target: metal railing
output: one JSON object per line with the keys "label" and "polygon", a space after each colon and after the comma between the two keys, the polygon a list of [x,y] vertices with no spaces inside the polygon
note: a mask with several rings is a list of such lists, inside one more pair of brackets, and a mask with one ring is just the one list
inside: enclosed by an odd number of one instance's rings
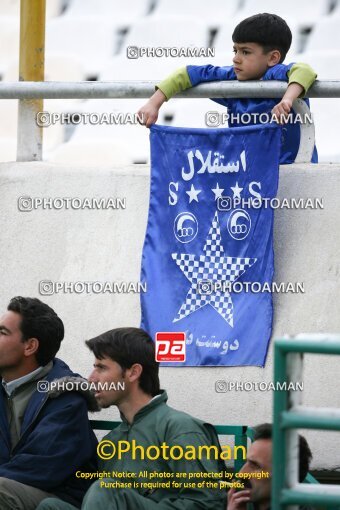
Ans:
{"label": "metal railing", "polygon": [[[18,147],[17,152],[17,161],[38,161],[42,159],[42,128],[36,124],[37,111],[42,111],[42,99],[112,99],[147,98],[151,96],[155,89],[156,82],[147,81],[87,82],[26,82],[14,82],[0,83],[0,99],[19,99]],[[288,85],[284,82],[276,81],[269,82],[255,81],[253,82],[218,82],[203,84],[179,94],[175,98],[269,98],[282,97]],[[309,163],[311,159],[315,143],[315,132],[314,123],[302,122],[300,126],[300,144],[295,163]],[[340,81],[317,81],[308,92],[308,97],[340,97]],[[296,99],[293,104],[293,110],[303,118],[310,113],[308,106],[302,99]]]}
{"label": "metal railing", "polygon": [[[272,510],[282,510],[287,507],[295,508],[301,504],[326,505],[329,509],[332,505],[340,504],[340,488],[333,485],[309,485],[299,483],[299,452],[297,428],[328,430],[335,430],[340,431],[340,410],[336,409],[303,407],[301,400],[301,393],[296,391],[276,391],[274,395],[273,461],[272,498]],[[300,335],[291,339],[287,338],[276,340],[274,346],[274,377],[275,383],[291,382],[295,383],[302,380],[303,364],[303,353],[340,355],[340,336],[334,335],[310,335]]]}
{"label": "metal railing", "polygon": [[[42,159],[43,137],[42,127],[37,124],[36,119],[37,113],[43,110],[43,99],[136,98],[146,98],[151,96],[154,91],[155,83],[151,82],[124,81],[110,82],[44,82],[45,44],[45,22],[46,0],[21,0],[20,19],[20,45],[19,82],[0,83],[0,99],[19,99],[17,161],[38,161]],[[203,84],[177,95],[176,97],[197,98],[269,98],[282,97],[287,87],[287,83],[276,81],[262,81],[240,82],[214,82]],[[310,162],[315,142],[314,123],[301,123],[300,147],[295,161],[299,163]],[[308,92],[308,97],[315,97],[340,98],[340,81],[316,81]],[[293,105],[294,111],[303,115],[310,112],[304,101],[297,99]]]}
{"label": "metal railing", "polygon": [[[35,99],[39,98],[52,99],[102,99],[109,98],[114,99],[148,98],[155,92],[156,81],[141,81],[65,82],[19,81],[21,82],[0,82],[0,99]],[[277,98],[282,97],[287,87],[287,83],[280,81],[250,81],[246,82],[230,81],[220,81],[201,84],[176,95],[176,98]],[[340,98],[340,81],[336,80],[317,80],[308,91],[307,98]]]}

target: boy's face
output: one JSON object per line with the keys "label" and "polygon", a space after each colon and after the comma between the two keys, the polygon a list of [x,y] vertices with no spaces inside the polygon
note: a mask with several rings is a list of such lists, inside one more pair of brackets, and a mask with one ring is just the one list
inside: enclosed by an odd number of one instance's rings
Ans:
{"label": "boy's face", "polygon": [[268,68],[273,66],[279,62],[280,58],[280,53],[278,50],[274,50],[264,53],[262,46],[256,43],[234,43],[234,56],[233,60],[235,73],[238,81],[249,80],[258,80],[264,75]]}

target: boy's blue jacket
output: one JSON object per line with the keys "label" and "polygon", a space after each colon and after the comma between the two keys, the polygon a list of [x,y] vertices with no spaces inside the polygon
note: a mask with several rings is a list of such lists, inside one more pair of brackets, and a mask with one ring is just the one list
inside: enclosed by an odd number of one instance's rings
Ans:
{"label": "boy's blue jacket", "polygon": [[[79,470],[88,472],[97,470],[97,457],[96,453],[97,441],[88,420],[88,407],[95,409],[91,396],[82,394],[75,391],[59,393],[55,395],[36,391],[32,396],[25,411],[20,440],[11,452],[10,435],[7,419],[6,404],[6,394],[2,387],[0,377],[0,477],[4,477],[53,493],[62,499],[80,507],[81,501],[90,483],[75,477],[75,472]],[[51,371],[44,377],[44,381],[51,381],[62,378],[76,376],[62,360],[55,359]]]}
{"label": "boy's blue jacket", "polygon": [[[246,99],[234,98],[232,99],[224,98],[212,100],[228,108],[230,127],[238,127],[245,124],[237,123],[237,118],[244,113],[256,114],[266,113],[270,115],[273,108],[280,100],[280,98],[260,98]],[[235,80],[237,79],[233,66],[227,66],[223,67],[208,65],[202,66],[187,66],[187,70],[192,86],[198,85],[199,83],[206,82],[224,80]],[[282,126],[282,140],[280,160],[280,164],[289,164],[294,162],[299,148],[300,140],[300,127],[299,123],[289,123]],[[288,65],[282,64],[278,64],[268,69],[261,80],[276,80],[287,81],[287,73],[293,65],[292,63]],[[317,163],[318,159],[315,147],[312,158],[312,163]],[[309,99],[304,99],[304,100],[309,107]],[[257,123],[250,121],[248,125]]]}

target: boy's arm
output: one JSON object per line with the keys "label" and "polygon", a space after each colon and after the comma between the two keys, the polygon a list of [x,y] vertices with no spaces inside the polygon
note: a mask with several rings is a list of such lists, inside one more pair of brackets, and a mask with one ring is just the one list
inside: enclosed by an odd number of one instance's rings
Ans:
{"label": "boy's arm", "polygon": [[138,116],[141,124],[145,124],[148,128],[157,121],[159,110],[163,103],[169,99],[175,94],[192,86],[187,71],[186,67],[177,70],[170,75],[159,84],[156,87],[156,91],[142,108],[138,112]]}
{"label": "boy's arm", "polygon": [[168,100],[176,94],[202,82],[222,80],[235,79],[237,75],[234,75],[232,66],[224,67],[207,65],[203,66],[189,66],[178,69],[156,86],[157,90],[144,106],[138,111],[138,115],[140,122],[148,127],[157,121],[159,110],[163,103]]}
{"label": "boy's arm", "polygon": [[298,63],[293,65],[287,73],[288,79],[288,87],[281,101],[273,108],[272,112],[277,118],[279,123],[283,123],[286,116],[290,111],[292,107],[293,101],[299,97],[304,96],[316,79],[317,75],[313,69],[308,64]]}

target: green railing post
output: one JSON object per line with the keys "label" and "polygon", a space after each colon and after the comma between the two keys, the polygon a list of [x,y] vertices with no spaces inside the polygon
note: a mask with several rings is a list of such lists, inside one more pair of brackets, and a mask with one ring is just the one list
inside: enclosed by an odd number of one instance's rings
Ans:
{"label": "green railing post", "polygon": [[[331,409],[303,407],[299,398],[288,390],[274,392],[273,448],[272,510],[282,510],[288,506],[304,504],[321,505],[326,504],[330,510],[335,503],[340,504],[340,488],[332,485],[318,485],[302,484],[297,482],[297,471],[298,455],[292,451],[297,442],[296,429],[301,428],[329,430],[340,430],[340,409]],[[308,353],[340,355],[340,336],[334,335],[320,335],[301,335],[293,339],[277,339],[274,344],[274,383],[283,382],[291,377],[302,376],[302,364],[298,354]],[[289,374],[287,359],[289,355],[292,362]]]}

